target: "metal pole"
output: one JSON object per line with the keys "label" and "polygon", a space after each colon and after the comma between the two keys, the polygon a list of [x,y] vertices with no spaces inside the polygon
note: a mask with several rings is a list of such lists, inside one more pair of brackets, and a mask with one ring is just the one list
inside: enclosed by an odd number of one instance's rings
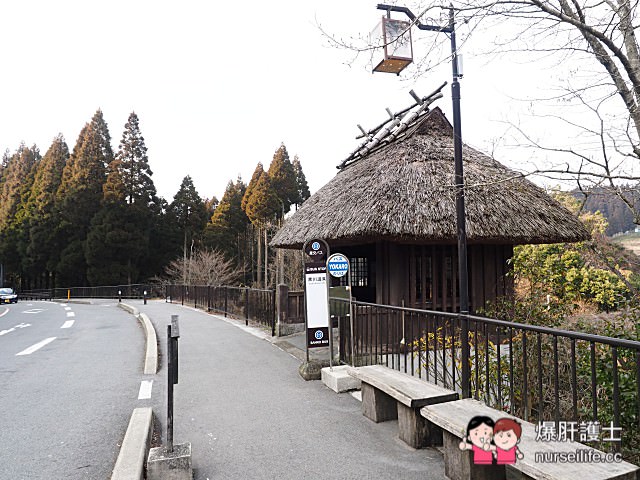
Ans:
{"label": "metal pole", "polygon": [[167,327],[167,355],[168,359],[167,366],[168,373],[167,390],[167,447],[166,445],[167,452],[173,452],[173,388],[174,384],[173,373],[173,353],[172,348],[173,346],[171,333],[171,323]]}
{"label": "metal pole", "polygon": [[453,76],[452,89],[454,140],[454,152],[456,199],[456,217],[458,252],[459,287],[460,301],[460,320],[461,332],[462,362],[461,377],[463,398],[470,398],[470,379],[468,321],[469,308],[468,287],[467,252],[465,212],[464,185],[461,130],[460,91],[457,51],[456,43],[454,9],[451,5],[449,12],[449,26],[450,32]]}
{"label": "metal pole", "polygon": [[355,349],[354,326],[354,322],[355,320],[353,306],[352,283],[352,274],[351,265],[349,264],[348,280],[349,294],[349,312],[350,334],[351,360],[351,366],[356,368],[355,361]]}

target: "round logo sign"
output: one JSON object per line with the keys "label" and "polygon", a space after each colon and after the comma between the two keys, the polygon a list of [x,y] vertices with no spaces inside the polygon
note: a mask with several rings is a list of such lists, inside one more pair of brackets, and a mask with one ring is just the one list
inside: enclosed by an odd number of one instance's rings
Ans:
{"label": "round logo sign", "polygon": [[321,330],[317,330],[314,335],[317,340],[321,340],[323,337],[323,332]]}
{"label": "round logo sign", "polygon": [[318,242],[313,242],[312,245],[312,249],[316,251],[320,249],[320,243]]}
{"label": "round logo sign", "polygon": [[348,273],[349,269],[349,262],[347,258],[342,254],[337,253],[330,256],[327,262],[327,269],[331,276],[338,278],[342,277]]}

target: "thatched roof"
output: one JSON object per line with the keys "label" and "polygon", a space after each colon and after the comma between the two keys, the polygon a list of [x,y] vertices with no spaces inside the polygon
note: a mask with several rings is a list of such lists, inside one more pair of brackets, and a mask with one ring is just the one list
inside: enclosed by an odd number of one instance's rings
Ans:
{"label": "thatched roof", "polygon": [[[273,238],[271,245],[284,248],[300,248],[306,240],[320,237],[335,245],[360,244],[383,240],[411,243],[452,244],[456,242],[454,169],[452,127],[440,109],[436,109],[419,118],[408,134],[363,156],[355,152],[342,164],[343,168],[332,180],[310,197]],[[467,236],[469,244],[516,244],[573,242],[588,239],[588,233],[579,220],[536,185],[482,153],[465,145],[463,149]]]}

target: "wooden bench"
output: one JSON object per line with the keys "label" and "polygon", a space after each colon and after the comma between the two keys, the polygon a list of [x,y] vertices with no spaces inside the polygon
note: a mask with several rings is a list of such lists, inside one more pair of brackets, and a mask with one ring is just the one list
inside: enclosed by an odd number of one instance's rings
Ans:
{"label": "wooden bench", "polygon": [[354,368],[349,366],[348,373],[362,382],[362,407],[363,415],[377,423],[398,418],[399,438],[414,448],[420,448],[432,445],[440,445],[442,441],[442,434],[439,428],[432,429],[429,423],[420,414],[419,409],[424,406],[443,402],[447,402],[458,399],[457,393],[389,368],[379,365]]}
{"label": "wooden bench", "polygon": [[[445,468],[445,475],[452,480],[500,480],[506,478],[506,468],[510,470],[510,477],[539,479],[586,480],[616,479],[625,480],[636,480],[640,468],[627,462],[615,463],[548,463],[536,462],[536,453],[556,455],[552,452],[574,453],[578,450],[592,451],[604,455],[601,451],[577,442],[565,441],[536,441],[535,425],[520,420],[503,412],[487,407],[484,403],[471,399],[463,399],[445,404],[424,406],[419,412],[430,423],[442,429],[443,437]],[[517,459],[514,465],[473,465],[473,453],[469,450],[460,450],[459,445],[466,432],[469,420],[476,415],[488,416],[495,421],[500,418],[513,418],[522,424],[522,436],[518,446],[524,455],[523,459]]]}

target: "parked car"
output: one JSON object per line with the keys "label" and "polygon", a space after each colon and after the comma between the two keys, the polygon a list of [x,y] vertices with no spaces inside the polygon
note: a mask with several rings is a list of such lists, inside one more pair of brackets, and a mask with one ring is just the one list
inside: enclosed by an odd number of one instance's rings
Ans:
{"label": "parked car", "polygon": [[0,303],[17,303],[18,299],[18,295],[16,294],[12,288],[0,288]]}

